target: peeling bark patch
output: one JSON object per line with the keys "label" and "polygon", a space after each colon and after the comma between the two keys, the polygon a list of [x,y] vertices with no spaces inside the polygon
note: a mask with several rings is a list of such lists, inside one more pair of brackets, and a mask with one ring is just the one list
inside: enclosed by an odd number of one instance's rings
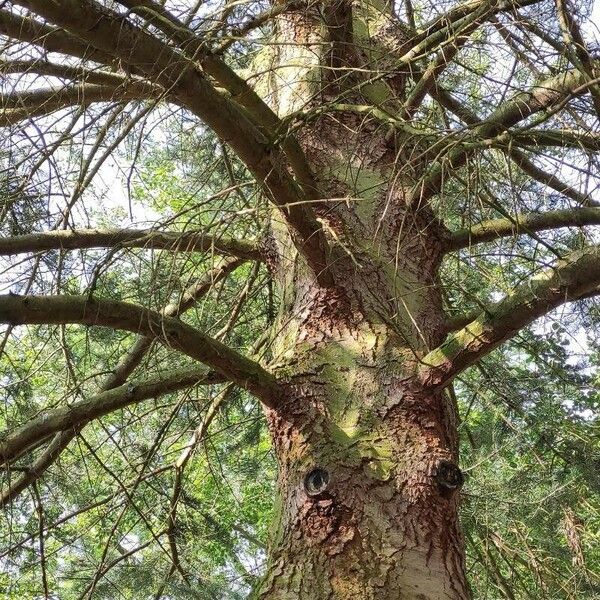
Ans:
{"label": "peeling bark patch", "polygon": [[300,515],[300,519],[305,535],[311,544],[317,544],[324,541],[337,530],[341,516],[335,505],[333,499],[329,498],[315,501],[307,502],[302,509]]}
{"label": "peeling bark patch", "polygon": [[440,461],[437,466],[435,478],[436,478],[438,485],[441,489],[450,492],[460,488],[464,482],[464,475],[458,466],[449,461]]}

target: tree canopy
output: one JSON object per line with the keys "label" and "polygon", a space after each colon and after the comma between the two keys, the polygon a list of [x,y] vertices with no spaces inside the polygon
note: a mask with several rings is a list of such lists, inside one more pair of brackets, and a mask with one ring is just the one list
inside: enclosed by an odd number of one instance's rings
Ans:
{"label": "tree canopy", "polygon": [[[307,277],[323,290],[343,288],[336,264],[351,264],[366,279],[395,218],[396,257],[377,266],[388,275],[421,249],[404,242],[393,190],[418,213],[423,231],[435,228],[444,319],[435,329],[442,342],[430,345],[413,305],[414,281],[396,282],[392,299],[371,294],[381,320],[403,336],[410,326],[422,343],[407,343],[405,357],[424,389],[440,391],[458,407],[462,485],[461,515],[472,596],[477,599],[600,598],[600,245],[600,178],[600,4],[562,0],[401,0],[393,5],[377,0],[242,0],[15,0],[0,2],[0,365],[3,391],[0,415],[0,596],[8,598],[244,598],[257,589],[266,567],[279,470],[268,419],[286,405],[285,381],[294,359],[282,350],[291,302],[282,280],[293,279],[301,293]],[[335,183],[325,186],[317,139],[328,127],[347,132],[352,161],[340,151],[326,169]],[[375,223],[368,243],[345,236],[338,212],[346,207],[360,223]],[[393,158],[386,182],[360,162],[388,153]],[[289,30],[308,19],[309,32],[290,41]],[[318,304],[309,318],[323,318]]]}

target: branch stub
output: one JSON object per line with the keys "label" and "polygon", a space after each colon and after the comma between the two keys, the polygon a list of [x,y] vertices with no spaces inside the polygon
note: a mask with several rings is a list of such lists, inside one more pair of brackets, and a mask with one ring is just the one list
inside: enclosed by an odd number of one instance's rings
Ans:
{"label": "branch stub", "polygon": [[464,476],[459,467],[450,461],[443,460],[438,463],[435,476],[438,484],[443,490],[453,491],[462,487],[464,483]]}
{"label": "branch stub", "polygon": [[329,485],[330,479],[329,473],[325,470],[321,468],[315,468],[306,475],[304,479],[304,484],[305,490],[308,496],[315,497],[324,493],[327,489]]}

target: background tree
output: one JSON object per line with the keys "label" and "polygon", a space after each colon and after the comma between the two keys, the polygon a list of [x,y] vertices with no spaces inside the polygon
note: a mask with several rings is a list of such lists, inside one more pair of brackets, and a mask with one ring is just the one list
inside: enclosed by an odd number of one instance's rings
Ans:
{"label": "background tree", "polygon": [[0,255],[4,256],[0,310],[4,401],[1,416],[2,592],[6,597],[113,598],[394,598],[419,599],[506,598],[575,598],[600,596],[597,351],[600,256],[593,226],[600,224],[596,178],[600,112],[600,71],[588,4],[555,0],[469,0],[465,3],[417,1],[242,2],[20,0],[0,2],[3,148]]}

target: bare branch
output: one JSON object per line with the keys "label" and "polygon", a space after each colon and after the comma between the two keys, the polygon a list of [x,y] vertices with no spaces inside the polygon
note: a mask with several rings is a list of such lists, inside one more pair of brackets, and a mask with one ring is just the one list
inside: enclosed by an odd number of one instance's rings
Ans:
{"label": "bare branch", "polygon": [[542,0],[504,0],[497,2],[486,0],[467,0],[444,13],[423,26],[423,30],[420,35],[423,39],[431,35],[442,28],[447,27],[483,8],[490,11],[491,14],[496,14],[500,12],[513,11],[517,9],[539,3]]}
{"label": "bare branch", "polygon": [[309,6],[312,0],[289,0],[291,1],[278,3],[270,7],[264,11],[256,15],[238,27],[233,28],[229,34],[229,38],[220,44],[216,53],[219,54],[223,52],[233,44],[237,39],[241,38],[251,31],[259,27],[278,16],[287,12],[301,9]]}
{"label": "bare branch", "polygon": [[64,432],[73,428],[78,428],[90,421],[129,405],[187,388],[194,385],[219,383],[219,377],[214,377],[206,367],[188,368],[173,372],[168,376],[149,378],[137,383],[128,383],[113,389],[104,391],[87,399],[69,406],[47,411],[0,439],[0,463],[4,463],[12,459],[37,440],[58,432]]}
{"label": "bare branch", "polygon": [[208,407],[199,424],[194,431],[189,441],[183,449],[175,463],[175,477],[171,494],[169,512],[167,524],[167,533],[172,560],[172,564],[167,575],[167,579],[172,576],[180,561],[177,540],[177,515],[178,507],[183,488],[185,468],[197,447],[202,443],[212,422],[217,415],[221,407],[229,398],[235,388],[234,384],[229,384],[216,396]]}
{"label": "bare branch", "polygon": [[[215,285],[244,262],[242,259],[225,257],[212,269],[195,284],[188,289],[178,303],[168,305],[161,311],[164,316],[175,317],[179,316],[189,309]],[[109,375],[101,386],[104,391],[122,385],[139,365],[154,341],[153,337],[140,336],[124,357],[120,361],[113,373]]]}
{"label": "bare branch", "polygon": [[[579,27],[577,23],[571,14],[566,0],[556,0],[556,4],[559,24],[563,35],[563,40],[568,47],[574,46],[574,52],[569,52],[571,62],[591,81],[597,77],[597,69],[586,45]],[[600,88],[596,85],[592,85],[590,91],[597,116],[600,118]]]}
{"label": "bare branch", "polygon": [[232,349],[174,318],[164,316],[157,312],[125,302],[98,299],[85,296],[30,296],[4,295],[0,298],[0,321],[11,325],[26,324],[78,324],[110,327],[129,331],[153,338],[160,342],[210,366],[230,380],[256,395],[266,406],[275,407],[278,389],[278,385],[273,376],[258,364]]}
{"label": "bare branch", "polygon": [[501,218],[485,221],[468,228],[453,232],[450,237],[447,248],[450,252],[477,244],[494,240],[499,238],[566,227],[581,227],[587,225],[600,225],[600,208],[579,208],[570,210],[562,210],[516,215],[510,218]]}
{"label": "bare branch", "polygon": [[[533,115],[573,96],[581,95],[589,90],[590,85],[585,75],[578,71],[567,71],[549,79],[528,91],[519,93],[499,107],[487,118],[469,132],[469,139],[490,140],[503,133],[511,127]],[[439,192],[443,185],[445,175],[448,171],[457,169],[465,163],[468,157],[478,145],[474,144],[471,149],[468,144],[462,144],[443,156],[420,186],[420,199],[426,199],[430,198]],[[439,152],[439,148],[431,151]]]}
{"label": "bare branch", "polygon": [[393,50],[398,65],[407,65],[418,60],[441,45],[455,38],[457,32],[473,23],[477,23],[476,28],[489,19],[500,12],[513,11],[519,8],[542,2],[539,0],[508,0],[497,2],[490,0],[467,0],[433,19],[420,28],[418,33],[413,31],[413,35],[405,42]]}
{"label": "bare branch", "polygon": [[535,164],[527,155],[516,148],[509,146],[504,148],[507,155],[525,174],[529,175],[532,179],[541,183],[573,200],[582,206],[590,207],[593,206],[599,206],[598,202],[593,200],[588,194],[585,194],[574,188],[560,179],[555,175],[546,171]]}
{"label": "bare branch", "polygon": [[25,472],[20,475],[5,488],[1,490],[0,497],[0,509],[11,503],[28,487],[37,481],[42,473],[46,471],[49,466],[55,462],[71,441],[75,435],[75,430],[69,429],[56,435],[44,450],[27,469]]}
{"label": "bare branch", "polygon": [[469,39],[469,33],[474,30],[480,25],[477,21],[459,35],[453,41],[442,48],[435,60],[430,63],[406,100],[402,109],[406,119],[412,118],[415,113],[442,73],[450,64],[461,48]]}
{"label": "bare branch", "polygon": [[80,229],[78,230],[57,230],[10,237],[0,237],[0,256],[49,250],[68,249],[113,248],[118,247],[129,248],[160,249],[178,252],[203,252],[212,251],[250,260],[262,261],[259,245],[254,242],[210,235],[200,231],[169,232],[153,230],[115,229]]}
{"label": "bare branch", "polygon": [[425,356],[421,361],[420,378],[427,387],[444,387],[459,373],[476,362],[500,344],[514,336],[523,328],[539,317],[564,303],[581,297],[595,290],[600,284],[600,246],[595,246],[582,250],[573,252],[554,266],[519,286],[506,298],[485,311],[463,328],[448,337],[446,341]]}
{"label": "bare branch", "polygon": [[[507,137],[507,143],[501,145],[502,150],[531,178],[572,199],[579,204],[587,206],[596,204],[589,197],[561,180],[553,174],[548,173],[533,163],[527,155],[510,143],[514,134],[510,131],[498,137]],[[482,120],[459,102],[440,86],[436,86],[431,93],[442,105],[471,127],[476,128],[483,124]],[[515,136],[518,141],[521,133],[517,132]]]}

